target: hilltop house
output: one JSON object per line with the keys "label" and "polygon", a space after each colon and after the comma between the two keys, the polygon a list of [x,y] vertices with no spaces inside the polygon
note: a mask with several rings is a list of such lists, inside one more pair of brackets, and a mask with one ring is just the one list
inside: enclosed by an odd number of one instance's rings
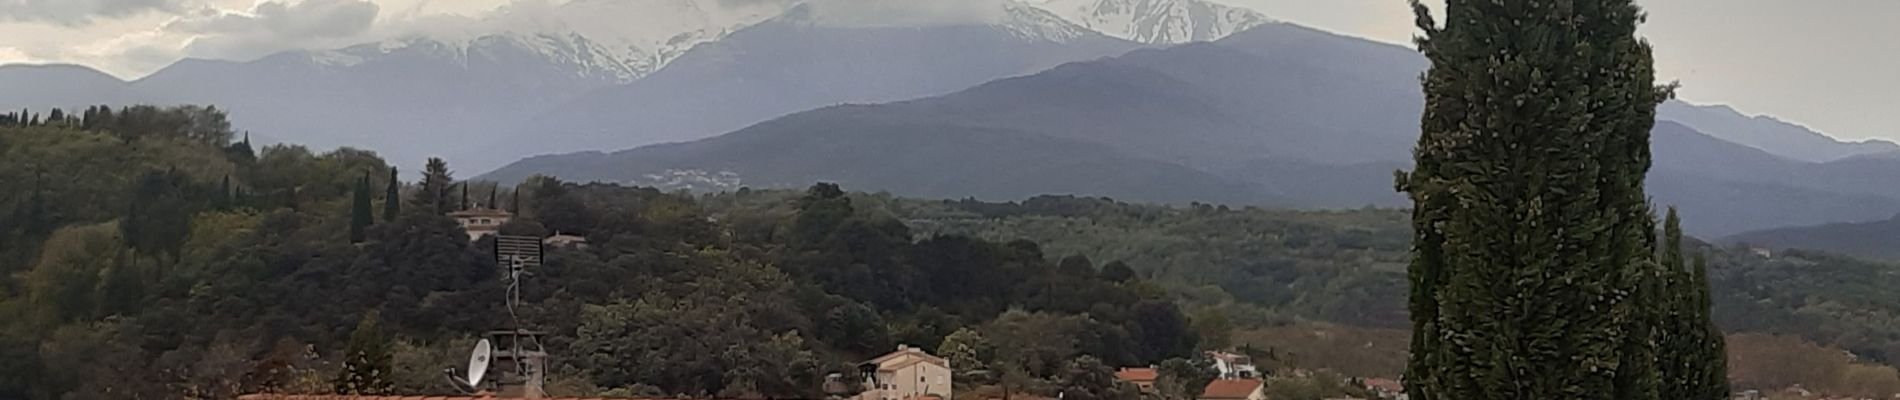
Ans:
{"label": "hilltop house", "polygon": [[859,367],[864,379],[864,392],[856,396],[854,400],[923,400],[931,398],[952,399],[952,370],[948,361],[907,345],[900,345],[894,352],[863,362]]}
{"label": "hilltop house", "polygon": [[1238,354],[1214,351],[1207,352],[1208,357],[1214,361],[1216,370],[1219,371],[1219,379],[1249,379],[1261,377],[1250,356]]}
{"label": "hilltop house", "polygon": [[484,236],[495,235],[499,233],[500,228],[511,220],[513,215],[506,211],[494,209],[475,208],[473,209],[451,212],[447,214],[466,230],[471,242],[475,241]]}

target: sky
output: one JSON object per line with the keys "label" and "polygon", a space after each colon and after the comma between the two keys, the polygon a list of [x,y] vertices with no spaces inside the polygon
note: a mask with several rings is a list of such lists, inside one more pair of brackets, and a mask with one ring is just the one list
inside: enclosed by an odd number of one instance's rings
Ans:
{"label": "sky", "polygon": [[[1641,33],[1656,46],[1659,79],[1682,83],[1681,98],[1699,104],[1728,104],[1748,114],[1770,115],[1845,139],[1884,138],[1900,140],[1900,38],[1900,0],[1641,0],[1651,19]],[[185,57],[247,60],[290,48],[335,48],[410,32],[414,27],[454,16],[477,17],[514,2],[546,3],[564,0],[0,0],[0,63],[73,63],[91,66],[124,78],[136,78]],[[1274,18],[1391,43],[1407,44],[1414,31],[1406,0],[1212,0],[1259,11]],[[716,0],[738,2],[763,0]]]}

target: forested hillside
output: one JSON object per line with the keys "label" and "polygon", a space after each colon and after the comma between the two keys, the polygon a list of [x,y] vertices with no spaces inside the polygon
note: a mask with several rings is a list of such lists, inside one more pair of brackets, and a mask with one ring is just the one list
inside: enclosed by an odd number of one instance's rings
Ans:
{"label": "forested hillside", "polygon": [[[1080,383],[1115,366],[1154,364],[1191,355],[1196,349],[1240,346],[1275,368],[1325,368],[1355,376],[1392,375],[1403,354],[1404,305],[1408,215],[1398,210],[1287,211],[1196,203],[1183,207],[1130,204],[1102,198],[1043,196],[1019,202],[908,199],[820,184],[801,191],[747,189],[703,195],[535,178],[514,189],[458,180],[441,159],[407,182],[373,152],[350,149],[320,152],[293,146],[250,147],[213,108],[96,107],[77,114],[0,115],[0,267],[7,273],[0,300],[0,398],[227,398],[246,391],[453,394],[440,369],[458,364],[478,334],[507,324],[503,287],[486,239],[471,244],[444,211],[491,206],[520,213],[507,234],[580,234],[592,247],[556,250],[524,285],[523,321],[548,332],[556,366],[552,388],[562,394],[676,394],[731,397],[815,397],[824,376],[902,343],[932,349],[986,373],[965,377],[976,384],[1011,382],[1041,393],[1089,389],[1113,399],[1130,394]],[[1769,256],[1696,244],[1712,263],[1716,318],[1731,333],[1748,335],[1735,356],[1738,385],[1885,388],[1884,367],[1836,357],[1843,348],[1863,362],[1893,363],[1900,351],[1900,297],[1884,294],[1900,282],[1893,265],[1815,253],[1788,252]],[[376,380],[346,372],[365,368],[389,373]],[[1814,364],[1795,373],[1776,364],[1796,361]]]}
{"label": "forested hillside", "polygon": [[550,333],[555,394],[678,394],[690,396],[816,398],[826,373],[854,373],[853,363],[905,344],[953,354],[966,369],[1001,371],[971,379],[1007,379],[1043,392],[1089,390],[1111,399],[1131,395],[1118,386],[1083,386],[1082,376],[1104,376],[1120,365],[1148,365],[1191,355],[1201,342],[1189,319],[1160,289],[1129,273],[1102,273],[1085,259],[1056,261],[1035,243],[939,236],[921,240],[899,219],[858,206],[835,185],[820,185],[738,219],[716,218],[691,197],[644,189],[533,180],[521,191],[455,180],[445,162],[430,162],[420,183],[391,182],[394,171],[372,152],[348,149],[319,153],[295,146],[272,146],[253,152],[248,141],[236,141],[213,108],[92,109],[79,116],[10,118],[0,132],[1,194],[5,279],[0,301],[0,399],[228,398],[250,392],[454,393],[439,373],[462,362],[473,337],[507,324],[502,280],[485,239],[472,244],[444,211],[485,206],[512,208],[523,214],[504,232],[579,234],[593,242],[586,250],[556,250],[523,286],[523,323]]}
{"label": "forested hillside", "polygon": [[[1410,238],[1409,214],[1398,210],[1290,211],[1198,204],[1183,208],[1129,204],[1108,199],[1049,196],[1008,203],[907,199],[868,193],[857,202],[898,216],[924,235],[968,235],[994,241],[1030,240],[1042,243],[1046,253],[1119,261],[1168,292],[1200,322],[1222,317],[1240,332],[1317,321],[1376,328],[1404,328],[1405,261]],[[1765,258],[1745,248],[1725,248],[1691,241],[1685,253],[1706,255],[1711,270],[1715,318],[1726,332],[1792,336],[1849,351],[1861,360],[1891,364],[1900,359],[1900,299],[1888,289],[1900,285],[1899,265],[1810,252],[1784,252]],[[732,195],[712,196],[709,205],[718,208],[751,209],[751,205],[720,200]],[[1769,365],[1762,370],[1791,372]]]}

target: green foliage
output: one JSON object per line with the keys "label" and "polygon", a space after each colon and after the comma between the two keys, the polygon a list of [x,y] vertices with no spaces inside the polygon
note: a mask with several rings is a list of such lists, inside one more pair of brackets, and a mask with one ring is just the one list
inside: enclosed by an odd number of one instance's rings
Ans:
{"label": "green foliage", "polygon": [[362,243],[365,239],[365,230],[375,221],[372,209],[372,199],[369,176],[365,175],[359,180],[353,193],[350,222],[350,243]]}
{"label": "green foliage", "polygon": [[432,157],[426,161],[424,172],[424,178],[419,186],[413,203],[424,209],[428,210],[435,215],[443,215],[450,211],[449,196],[449,191],[454,183],[454,179],[445,160]]}
{"label": "green foliage", "polygon": [[1660,275],[1652,259],[1654,227],[1647,208],[1643,182],[1651,161],[1648,133],[1668,90],[1656,88],[1650,47],[1635,36],[1641,10],[1629,0],[1577,4],[1532,0],[1503,5],[1474,2],[1448,2],[1446,25],[1438,27],[1430,11],[1414,0],[1418,26],[1426,32],[1416,43],[1433,65],[1423,80],[1426,103],[1414,172],[1398,174],[1398,187],[1413,200],[1414,252],[1411,267],[1412,362],[1405,375],[1407,392],[1418,400],[1496,398],[1655,399],[1658,385],[1654,363]]}
{"label": "green foliage", "polygon": [[986,368],[987,363],[995,358],[996,348],[977,331],[966,327],[958,330],[945,337],[940,345],[936,350],[935,354],[949,361],[952,368],[963,371],[972,371]]}
{"label": "green foliage", "polygon": [[1219,376],[1219,371],[1215,368],[1213,360],[1203,356],[1189,358],[1176,358],[1165,360],[1157,365],[1157,375],[1156,390],[1163,400],[1191,400],[1199,398],[1207,384]]}
{"label": "green foliage", "polygon": [[402,204],[400,192],[401,184],[397,168],[391,167],[389,170],[389,175],[384,193],[383,221],[387,222],[394,221],[401,216],[401,204]]}
{"label": "green foliage", "polygon": [[344,350],[345,362],[337,377],[334,381],[336,394],[369,395],[384,395],[393,393],[394,385],[392,378],[393,370],[393,361],[390,348],[393,344],[378,325],[377,313],[372,312],[364,315],[350,336],[347,346]]}
{"label": "green foliage", "polygon": [[1094,357],[1084,355],[1069,361],[1057,378],[1063,399],[1092,400],[1133,400],[1140,397],[1140,390],[1129,383],[1115,378],[1115,369]]}

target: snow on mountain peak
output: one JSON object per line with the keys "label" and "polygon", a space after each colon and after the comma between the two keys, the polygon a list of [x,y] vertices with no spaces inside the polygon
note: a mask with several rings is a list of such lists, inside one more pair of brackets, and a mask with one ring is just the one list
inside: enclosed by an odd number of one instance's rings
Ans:
{"label": "snow on mountain peak", "polygon": [[1199,41],[1211,41],[1264,24],[1278,21],[1251,10],[1212,3],[1204,0],[1033,0],[1040,7],[1047,9],[1075,23],[1110,36],[1148,44],[1175,44]]}

